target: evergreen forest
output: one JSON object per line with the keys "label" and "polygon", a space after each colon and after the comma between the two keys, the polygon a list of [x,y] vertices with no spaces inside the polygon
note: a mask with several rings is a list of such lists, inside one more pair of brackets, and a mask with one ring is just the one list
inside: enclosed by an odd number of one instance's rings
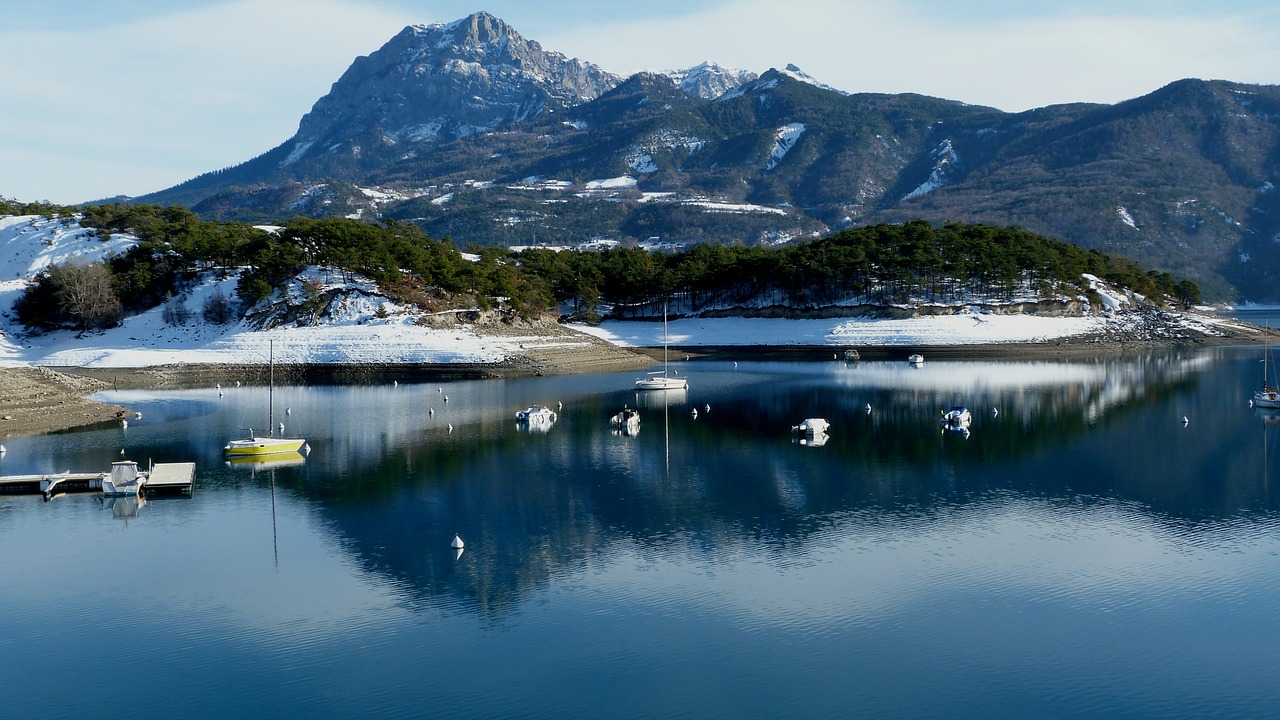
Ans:
{"label": "evergreen forest", "polygon": [[769,306],[805,311],[832,306],[992,303],[1089,296],[1085,273],[1153,299],[1186,305],[1201,300],[1197,283],[1143,268],[1135,262],[1010,227],[919,221],[851,228],[817,240],[773,248],[750,245],[699,244],[677,252],[654,252],[632,246],[595,251],[475,248],[464,254],[449,238],[433,239],[413,224],[389,220],[374,223],[344,218],[298,218],[270,231],[243,223],[206,221],[185,207],[123,204],[77,207],[0,200],[0,215],[38,215],[75,220],[102,238],[124,232],[138,237],[138,244],[99,263],[72,262],[49,267],[28,286],[13,308],[22,324],[39,329],[110,327],[125,316],[156,307],[187,290],[205,272],[239,275],[236,294],[202,309],[206,321],[227,322],[268,297],[308,266],[322,266],[373,280],[391,299],[432,310],[497,307],[520,317],[539,316],[563,306],[577,319],[593,322],[605,315],[622,318],[653,317],[670,301],[686,312],[738,311]]}

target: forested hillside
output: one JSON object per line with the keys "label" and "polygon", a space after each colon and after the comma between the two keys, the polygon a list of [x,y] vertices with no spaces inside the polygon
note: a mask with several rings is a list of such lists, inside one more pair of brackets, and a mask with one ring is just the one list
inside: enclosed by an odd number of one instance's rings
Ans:
{"label": "forested hillside", "polygon": [[207,322],[229,322],[269,297],[307,267],[320,266],[374,281],[391,298],[432,310],[499,307],[516,316],[531,317],[567,307],[580,319],[653,316],[669,303],[677,314],[756,314],[766,309],[798,312],[863,313],[875,308],[949,307],[1091,300],[1086,273],[1154,299],[1190,304],[1200,300],[1197,283],[1015,228],[954,224],[936,226],[924,221],[849,229],[823,239],[776,249],[708,244],[669,254],[632,248],[564,252],[483,248],[464,254],[449,241],[430,238],[414,225],[392,221],[371,223],[339,218],[297,218],[275,229],[206,221],[185,208],[136,205],[99,206],[79,215],[75,209],[0,201],[0,213],[73,216],[105,238],[112,233],[130,233],[139,240],[127,251],[95,264],[68,263],[49,267],[31,283],[14,308],[21,322],[35,328],[77,327],[84,330],[113,325],[126,315],[167,303],[205,272],[238,276],[236,298],[221,298],[200,309]]}

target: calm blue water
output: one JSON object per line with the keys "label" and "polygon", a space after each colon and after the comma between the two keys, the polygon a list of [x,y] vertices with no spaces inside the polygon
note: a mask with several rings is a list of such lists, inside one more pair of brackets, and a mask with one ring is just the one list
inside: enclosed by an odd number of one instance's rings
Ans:
{"label": "calm blue water", "polygon": [[[247,424],[266,425],[263,388],[104,394],[144,414],[126,428],[7,439],[0,474],[103,468],[123,450],[138,461],[196,461],[197,486],[192,498],[153,498],[138,507],[91,494],[0,497],[0,693],[6,718],[445,717],[453,718],[1280,717],[1280,446],[1280,420],[1246,406],[1260,375],[1260,350],[1218,349],[1091,362],[927,363],[685,363],[693,389],[662,402],[630,392],[631,374],[368,387],[276,388],[277,415],[314,448],[304,463],[273,467],[224,464],[220,446]],[[559,403],[561,419],[546,433],[517,428],[512,414],[531,403]],[[832,421],[830,440],[819,448],[793,442],[787,428],[812,415]],[[640,404],[644,422],[637,437],[612,436],[605,420],[625,403]],[[956,402],[975,411],[971,436],[941,431],[938,416]],[[448,547],[455,531],[468,543],[461,557]]]}

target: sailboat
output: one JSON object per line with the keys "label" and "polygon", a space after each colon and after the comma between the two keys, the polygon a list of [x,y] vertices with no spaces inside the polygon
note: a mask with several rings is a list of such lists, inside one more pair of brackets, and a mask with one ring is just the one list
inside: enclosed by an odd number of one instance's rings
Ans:
{"label": "sailboat", "polygon": [[663,317],[664,329],[663,345],[664,349],[664,359],[663,370],[650,373],[648,377],[636,379],[635,384],[637,390],[663,390],[688,389],[688,381],[684,378],[669,376],[669,370],[667,320],[667,305],[664,301]]}
{"label": "sailboat", "polygon": [[224,454],[231,458],[237,457],[270,455],[280,453],[298,453],[306,442],[304,438],[293,438],[275,437],[274,430],[273,394],[274,388],[274,358],[273,341],[270,346],[269,399],[269,432],[267,436],[255,436],[251,428],[249,432],[250,438],[230,440],[224,448]]}
{"label": "sailboat", "polygon": [[1268,319],[1264,336],[1263,381],[1262,388],[1254,393],[1252,406],[1260,408],[1280,408],[1280,389],[1268,383],[1271,381],[1270,373],[1269,326]]}

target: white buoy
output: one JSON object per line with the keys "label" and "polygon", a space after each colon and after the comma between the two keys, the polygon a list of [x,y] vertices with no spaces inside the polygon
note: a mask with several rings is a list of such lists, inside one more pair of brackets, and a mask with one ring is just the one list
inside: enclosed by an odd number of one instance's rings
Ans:
{"label": "white buoy", "polygon": [[872,407],[868,402],[865,407],[865,412],[869,415],[872,411]]}
{"label": "white buoy", "polygon": [[304,445],[303,445],[301,450],[304,455],[308,455],[311,450],[311,447],[306,443],[304,441]]}
{"label": "white buoy", "polygon": [[449,402],[449,397],[446,395],[443,396],[443,400],[445,403]]}
{"label": "white buoy", "polygon": [[283,433],[285,428],[285,426],[283,422],[279,423],[278,428],[279,432]]}
{"label": "white buoy", "polygon": [[393,385],[394,387],[398,387],[398,380],[393,380]]}
{"label": "white buoy", "polygon": [[429,407],[428,410],[429,416],[433,416],[435,412],[434,409]]}
{"label": "white buoy", "polygon": [[286,415],[291,415],[291,407],[287,407],[285,413],[286,411]]}
{"label": "white buoy", "polygon": [[691,412],[691,416],[695,419],[697,418],[698,414],[698,412],[696,408],[694,408]]}
{"label": "white buoy", "polygon": [[563,404],[561,401],[557,401],[557,408],[561,410],[563,409]]}
{"label": "white buoy", "polygon": [[223,397],[224,395],[224,393],[220,390],[219,389],[218,395],[219,397]]}
{"label": "white buoy", "polygon": [[1183,416],[1182,420],[1182,424],[1185,425],[1189,424],[1189,420],[1187,416]]}
{"label": "white buoy", "polygon": [[451,423],[447,424],[447,429],[450,434],[453,430],[454,429]]}
{"label": "white buoy", "polygon": [[998,416],[999,412],[998,408],[993,408],[992,413],[993,417]]}
{"label": "white buoy", "polygon": [[737,361],[734,361],[733,365],[735,368],[739,366],[738,365]]}
{"label": "white buoy", "polygon": [[709,404],[706,404],[704,410],[709,413],[711,409]]}
{"label": "white buoy", "polygon": [[236,388],[241,386],[241,382],[237,380],[235,383]]}
{"label": "white buoy", "polygon": [[451,547],[455,549],[460,549],[464,547],[464,541],[456,533],[451,543]]}
{"label": "white buoy", "polygon": [[215,383],[215,387],[218,389],[221,389],[221,384],[219,383]]}
{"label": "white buoy", "polygon": [[438,385],[437,391],[438,393],[442,392],[442,387],[439,387]]}

